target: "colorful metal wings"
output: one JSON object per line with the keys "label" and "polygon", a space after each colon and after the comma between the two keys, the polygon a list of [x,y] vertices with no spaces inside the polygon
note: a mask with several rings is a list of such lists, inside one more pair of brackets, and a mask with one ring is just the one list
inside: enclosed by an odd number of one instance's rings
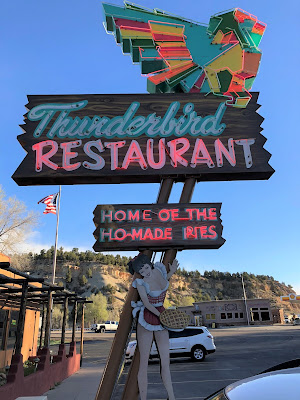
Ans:
{"label": "colorful metal wings", "polygon": [[117,43],[122,47],[123,53],[130,54],[134,63],[141,63],[141,73],[147,75],[147,90],[151,93],[161,93],[180,92],[195,93],[199,92],[206,93],[211,92],[218,96],[223,96],[227,99],[226,104],[238,107],[246,107],[251,98],[250,90],[258,71],[261,57],[261,52],[258,47],[266,26],[254,16],[239,9],[235,9],[212,16],[208,26],[156,9],[151,10],[125,2],[124,8],[109,4],[103,3],[106,31],[114,35]]}

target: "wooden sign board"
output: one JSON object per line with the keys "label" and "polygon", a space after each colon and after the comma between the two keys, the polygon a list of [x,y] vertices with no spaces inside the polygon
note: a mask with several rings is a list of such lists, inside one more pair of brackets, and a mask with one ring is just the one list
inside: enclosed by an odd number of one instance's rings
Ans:
{"label": "wooden sign board", "polygon": [[17,137],[27,154],[12,178],[20,185],[80,184],[111,183],[160,182],[163,177],[170,177],[178,181],[184,181],[189,175],[205,181],[263,179],[268,179],[274,171],[268,163],[270,155],[263,147],[266,140],[260,133],[263,118],[255,111],[260,107],[257,103],[258,93],[252,93],[252,98],[246,109],[227,106],[223,98],[196,93],[187,94],[61,95],[28,95],[29,103],[25,106],[29,109],[22,127],[25,133]]}
{"label": "wooden sign board", "polygon": [[159,251],[174,248],[179,250],[186,249],[216,249],[223,245],[225,241],[221,236],[223,228],[221,224],[220,213],[221,203],[205,203],[197,204],[193,203],[179,204],[169,204],[120,205],[98,205],[94,211],[94,221],[96,228],[94,234],[96,242],[93,247],[95,251],[107,251],[138,250],[149,249],[155,251]]}

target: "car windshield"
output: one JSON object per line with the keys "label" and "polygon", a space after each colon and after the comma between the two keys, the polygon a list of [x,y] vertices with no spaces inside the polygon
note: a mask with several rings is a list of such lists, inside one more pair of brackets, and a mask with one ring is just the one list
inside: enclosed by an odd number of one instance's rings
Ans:
{"label": "car windshield", "polygon": [[109,321],[105,321],[105,324],[109,324],[111,322]]}

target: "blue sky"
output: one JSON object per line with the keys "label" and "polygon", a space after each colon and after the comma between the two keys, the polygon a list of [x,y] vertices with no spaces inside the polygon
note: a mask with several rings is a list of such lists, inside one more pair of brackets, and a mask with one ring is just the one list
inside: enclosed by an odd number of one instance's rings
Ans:
{"label": "blue sky", "polygon": [[[293,72],[299,65],[298,1],[290,1],[287,6],[281,1],[242,0],[237,3],[229,0],[204,2],[194,1],[139,0],[138,4],[151,8],[156,7],[207,24],[211,15],[235,7],[239,7],[253,14],[268,25],[260,45],[263,55],[259,73],[251,90],[260,92],[260,114],[265,118],[263,135],[268,139],[264,147],[272,154],[270,163],[277,172],[267,181],[250,181],[198,183],[193,196],[192,202],[222,202],[223,236],[227,242],[218,250],[196,250],[179,252],[178,257],[181,266],[189,270],[198,269],[201,273],[206,269],[234,272],[243,271],[274,276],[278,280],[292,285],[300,294],[299,251],[299,151],[298,147],[299,115],[297,99],[300,85]],[[0,183],[8,196],[15,196],[26,204],[29,209],[41,212],[40,223],[27,242],[27,249],[36,250],[54,245],[56,218],[52,215],[42,215],[43,206],[36,203],[45,196],[58,191],[58,186],[19,187],[10,177],[26,154],[15,137],[22,132],[18,125],[22,123],[27,94],[127,93],[146,93],[146,78],[140,75],[138,66],[132,65],[130,57],[123,56],[113,37],[104,33],[101,1],[55,0],[50,2],[17,0],[2,5],[0,26],[2,63],[1,68],[1,114]],[[68,248],[92,249],[94,242],[93,211],[97,204],[138,204],[155,202],[159,187],[158,183],[157,184],[91,185],[63,186],[62,191],[59,237],[59,245]],[[175,184],[170,201],[177,202],[180,196],[182,184]],[[122,1],[114,0],[115,4],[122,5]]]}

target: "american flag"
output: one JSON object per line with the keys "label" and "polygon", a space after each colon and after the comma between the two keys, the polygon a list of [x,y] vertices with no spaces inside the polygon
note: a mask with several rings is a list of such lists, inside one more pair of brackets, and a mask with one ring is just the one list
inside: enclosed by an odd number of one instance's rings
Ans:
{"label": "american flag", "polygon": [[52,194],[41,199],[37,204],[42,203],[46,204],[46,208],[43,213],[46,214],[50,213],[55,214],[56,214],[56,206],[57,200],[59,193],[55,193],[57,194]]}

